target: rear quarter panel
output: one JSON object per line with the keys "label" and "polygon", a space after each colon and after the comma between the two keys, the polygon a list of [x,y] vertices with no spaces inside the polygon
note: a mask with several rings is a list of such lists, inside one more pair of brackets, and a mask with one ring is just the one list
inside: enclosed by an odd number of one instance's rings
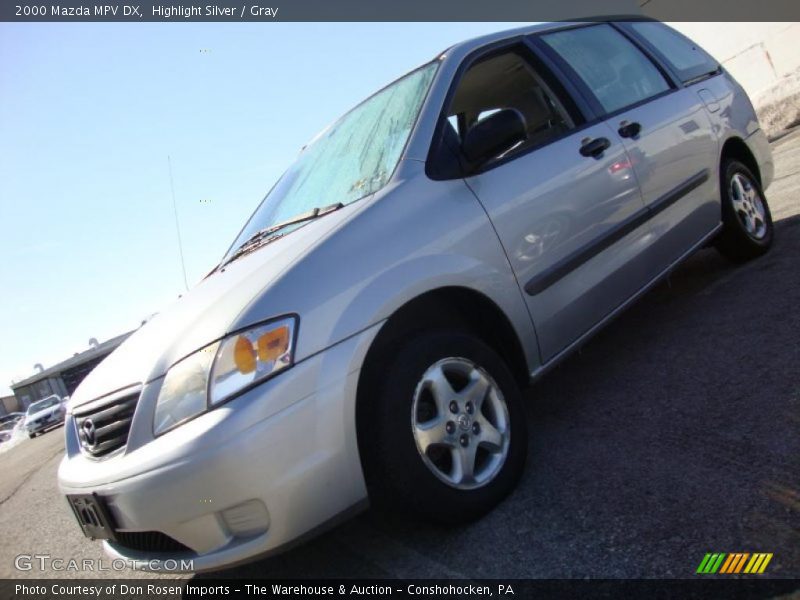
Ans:
{"label": "rear quarter panel", "polygon": [[762,184],[764,188],[768,187],[774,177],[774,165],[768,140],[760,127],[757,116],[751,101],[744,89],[727,71],[723,70],[723,74],[690,86],[691,90],[697,91],[705,89],[712,93],[720,109],[709,113],[713,128],[720,142],[719,147],[721,152],[725,142],[731,138],[739,138],[745,141],[758,162],[762,177]]}

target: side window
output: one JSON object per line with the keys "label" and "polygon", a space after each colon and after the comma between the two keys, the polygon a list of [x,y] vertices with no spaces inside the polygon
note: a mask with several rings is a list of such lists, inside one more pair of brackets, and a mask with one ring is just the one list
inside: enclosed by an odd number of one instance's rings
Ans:
{"label": "side window", "polygon": [[628,26],[652,46],[672,68],[681,80],[686,83],[718,71],[720,66],[716,60],[686,37],[665,25],[658,22],[632,22]]}
{"label": "side window", "polygon": [[650,59],[622,34],[609,25],[604,24],[564,30],[542,35],[541,39],[562,57],[591,90],[607,113],[615,111],[657,95],[669,89],[669,84]]}
{"label": "side window", "polygon": [[502,155],[504,156],[534,146],[545,144],[574,128],[574,122],[563,105],[541,76],[520,52],[513,50],[481,60],[470,67],[460,79],[446,116],[460,141],[472,126],[502,109],[513,108],[521,113],[525,121],[527,139]]}

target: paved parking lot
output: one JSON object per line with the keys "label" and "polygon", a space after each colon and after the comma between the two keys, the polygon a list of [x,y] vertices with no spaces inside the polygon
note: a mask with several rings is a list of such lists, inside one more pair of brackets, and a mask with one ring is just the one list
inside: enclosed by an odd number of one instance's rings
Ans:
{"label": "paved parking lot", "polygon": [[[772,552],[768,575],[800,578],[800,130],[772,144],[777,163],[776,179],[768,194],[777,228],[776,246],[769,255],[743,266],[733,266],[711,250],[702,251],[530,391],[527,413],[531,435],[528,467],[517,491],[493,513],[467,528],[444,529],[369,512],[288,553],[221,573],[233,577],[691,577],[706,552]],[[62,428],[1,453],[0,502],[0,577],[55,577],[62,573],[15,570],[14,556],[39,553],[64,558],[101,558],[100,545],[84,539],[56,488],[55,474],[62,452]],[[145,575],[125,570],[112,576],[132,577]]]}

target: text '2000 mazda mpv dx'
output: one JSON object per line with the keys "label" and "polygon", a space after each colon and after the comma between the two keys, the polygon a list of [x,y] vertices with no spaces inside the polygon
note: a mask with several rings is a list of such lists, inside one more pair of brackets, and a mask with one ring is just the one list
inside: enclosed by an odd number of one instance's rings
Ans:
{"label": "text '2000 mazda mpv dx'", "polygon": [[103,539],[108,554],[146,564],[153,559],[192,559],[194,570],[215,568],[272,552],[365,505],[368,499],[447,523],[465,522],[483,515],[513,489],[525,462],[527,442],[519,389],[551,367],[695,250],[710,243],[737,262],[767,251],[774,233],[764,191],[774,174],[770,151],[745,92],[717,62],[683,36],[656,21],[550,24],[497,34],[459,44],[370,97],[315,138],[263,200],[217,268],[185,296],[136,332],[85,379],[71,400],[66,431],[67,454],[59,469],[60,484],[87,536]]}

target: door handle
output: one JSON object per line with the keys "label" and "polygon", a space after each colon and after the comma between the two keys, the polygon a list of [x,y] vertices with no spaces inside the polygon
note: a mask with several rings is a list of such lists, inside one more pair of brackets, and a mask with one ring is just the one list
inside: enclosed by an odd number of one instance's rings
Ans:
{"label": "door handle", "polygon": [[593,139],[588,138],[583,141],[579,152],[584,156],[598,157],[611,145],[609,139],[603,137]]}
{"label": "door handle", "polygon": [[634,138],[639,134],[641,130],[641,126],[639,122],[634,122],[622,121],[618,130],[619,135],[624,138]]}

